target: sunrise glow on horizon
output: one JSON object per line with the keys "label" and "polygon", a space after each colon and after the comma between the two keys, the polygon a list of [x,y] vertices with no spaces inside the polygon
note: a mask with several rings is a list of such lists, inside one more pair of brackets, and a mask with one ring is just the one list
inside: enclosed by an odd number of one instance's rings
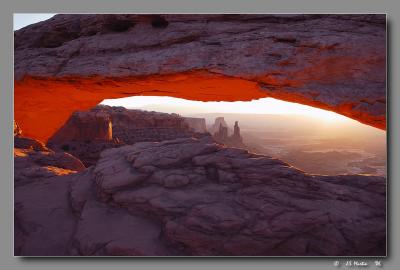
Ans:
{"label": "sunrise glow on horizon", "polygon": [[188,115],[202,113],[226,113],[249,114],[270,114],[283,115],[287,114],[294,115],[302,115],[320,119],[324,121],[356,121],[336,113],[301,104],[283,101],[272,98],[263,98],[251,101],[219,102],[206,102],[189,100],[178,98],[163,96],[135,96],[130,97],[117,99],[106,99],[101,104],[113,106],[121,106],[130,109],[138,109],[151,110],[169,113],[176,113],[184,115]]}

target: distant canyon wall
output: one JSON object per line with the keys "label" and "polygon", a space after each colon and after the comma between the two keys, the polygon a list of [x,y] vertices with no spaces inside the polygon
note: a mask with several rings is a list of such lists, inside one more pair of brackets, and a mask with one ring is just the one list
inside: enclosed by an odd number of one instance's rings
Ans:
{"label": "distant canyon wall", "polygon": [[205,118],[186,118],[176,114],[171,114],[156,112],[151,112],[140,110],[127,109],[123,107],[115,107],[100,105],[88,111],[80,111],[74,112],[64,125],[48,140],[48,146],[54,150],[67,152],[79,158],[87,167],[95,164],[99,158],[101,152],[106,149],[128,145],[140,142],[157,142],[179,138],[192,137],[201,137],[207,135],[205,127]]}
{"label": "distant canyon wall", "polygon": [[69,15],[57,15],[48,20],[15,31],[15,90],[15,118],[27,136],[47,141],[67,120],[73,111],[89,109],[106,99],[140,95],[170,96],[202,101],[247,101],[264,97],[270,97],[308,105],[336,112],[381,129],[386,129],[386,15],[153,15],[88,15]]}
{"label": "distant canyon wall", "polygon": [[207,132],[206,122],[205,118],[186,117],[185,118],[184,116],[185,121],[188,125],[192,131],[196,132],[203,133]]}

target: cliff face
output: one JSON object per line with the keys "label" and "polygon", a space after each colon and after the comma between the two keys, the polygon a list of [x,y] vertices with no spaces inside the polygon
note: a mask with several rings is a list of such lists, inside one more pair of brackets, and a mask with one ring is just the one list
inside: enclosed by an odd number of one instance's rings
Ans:
{"label": "cliff face", "polygon": [[[21,183],[15,190],[15,255],[132,255],[234,255],[345,256],[371,256],[386,255],[385,178],[379,177],[350,175],[329,177],[306,174],[277,159],[249,153],[245,150],[223,147],[208,137],[200,139],[186,138],[160,142],[145,142],[104,151],[95,166],[75,174],[47,178],[31,176],[30,181]],[[43,192],[44,188],[50,192]]]}
{"label": "cliff face", "polygon": [[[225,117],[216,117],[213,124],[208,128],[209,132],[213,135],[221,130],[220,129],[221,126],[224,127],[228,128],[228,126],[224,118]],[[228,134],[230,132],[227,132],[227,136]]]}
{"label": "cliff face", "polygon": [[220,125],[217,131],[213,133],[213,137],[217,142],[225,145],[231,147],[247,149],[250,148],[243,143],[243,139],[240,133],[240,128],[238,124],[238,121],[235,121],[235,123],[232,135],[229,135],[229,130],[230,130],[226,122],[225,121],[224,117],[216,117],[215,120],[214,124],[210,127],[210,130],[215,130],[216,125]]}
{"label": "cliff face", "polygon": [[86,112],[75,112],[63,127],[53,136],[49,139],[48,144],[52,149],[64,151],[68,152],[82,160],[86,166],[94,165],[98,159],[101,152],[106,149],[139,142],[145,142],[149,141],[154,142],[185,137],[198,136],[203,136],[202,134],[194,131],[187,121],[187,119],[176,114],[171,114],[138,110],[132,110],[121,107],[114,107],[99,105]]}
{"label": "cliff face", "polygon": [[36,183],[55,176],[67,175],[76,173],[85,169],[85,167],[82,162],[70,154],[63,152],[55,152],[45,146],[45,144],[37,140],[21,136],[22,131],[20,130],[16,135],[15,128],[19,126],[14,120],[14,186],[16,187],[24,185],[28,183]]}
{"label": "cliff face", "polygon": [[207,133],[206,122],[204,118],[202,118],[188,117],[184,117],[185,121],[189,127],[193,132],[203,133]]}
{"label": "cliff face", "polygon": [[18,136],[22,135],[22,131],[16,121],[14,119],[14,125],[13,132],[14,136]]}
{"label": "cliff face", "polygon": [[106,142],[111,141],[113,136],[112,131],[112,122],[110,117],[108,114],[101,112],[94,112],[90,113],[84,112],[74,112],[64,126],[51,137],[48,144],[54,144],[61,145],[68,142],[73,141],[90,141],[97,140]]}
{"label": "cliff face", "polygon": [[231,137],[230,138],[230,139],[233,143],[238,145],[241,144],[243,145],[243,139],[240,133],[240,128],[237,120],[236,122],[235,120],[234,131]]}
{"label": "cliff face", "polygon": [[140,110],[127,109],[123,107],[113,107],[101,105],[92,109],[91,111],[95,112],[99,111],[110,116],[110,118],[113,124],[113,138],[117,139],[127,144],[132,144],[137,142],[150,141],[159,141],[191,136],[194,132],[192,132],[188,124],[184,118],[176,114],[172,114],[156,112],[151,112]]}
{"label": "cliff face", "polygon": [[[52,19],[15,31],[15,116],[27,136],[31,136],[45,141],[63,125],[73,111],[90,109],[104,99],[140,95],[165,95],[203,101],[221,101],[250,100],[268,96],[330,110],[385,130],[386,82],[386,28],[385,15],[156,15],[105,15],[57,15]],[[39,127],[44,118],[47,123],[46,127]]]}

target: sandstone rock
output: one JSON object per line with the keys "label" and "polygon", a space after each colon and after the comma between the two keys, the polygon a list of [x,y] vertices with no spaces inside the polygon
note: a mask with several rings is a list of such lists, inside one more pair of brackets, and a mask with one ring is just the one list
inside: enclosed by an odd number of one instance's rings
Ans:
{"label": "sandstone rock", "polygon": [[[216,117],[213,124],[208,128],[209,132],[213,135],[218,132],[219,132],[221,126],[222,127],[226,127],[228,130],[228,126],[224,118],[225,117]],[[229,131],[227,134],[230,132],[230,129]]]}
{"label": "sandstone rock", "polygon": [[50,143],[50,147],[56,151],[64,151],[69,153],[79,158],[86,167],[90,167],[96,163],[99,157],[100,153],[106,149],[117,147],[123,145],[123,143],[115,140],[110,141],[94,140],[86,141],[72,141],[66,142],[60,145],[52,143]]}
{"label": "sandstone rock", "polygon": [[27,150],[15,149],[14,152],[14,185],[17,186],[24,185],[28,183],[45,179],[49,177],[72,174],[81,171],[85,169],[84,165],[76,158],[66,153],[42,152],[32,152]]}
{"label": "sandstone rock", "polygon": [[[14,229],[15,236],[14,240],[15,246],[15,255],[30,256],[57,256],[68,255],[69,245],[74,233],[77,220],[69,204],[69,185],[72,180],[70,175],[65,176],[55,176],[39,181],[32,175],[32,181],[28,184],[21,186],[15,188],[14,199],[15,209],[14,213],[15,225]],[[15,171],[19,170],[16,167]]]}
{"label": "sandstone rock", "polygon": [[87,166],[94,165],[97,161],[101,152],[106,149],[117,147],[128,144],[151,141],[155,142],[185,137],[197,137],[206,136],[206,133],[199,133],[191,129],[186,119],[176,114],[171,114],[138,110],[127,109],[123,107],[112,107],[103,105],[99,105],[86,112],[75,112],[61,129],[53,136],[49,139],[48,144],[52,149],[60,151],[65,151],[79,158]]}
{"label": "sandstone rock", "polygon": [[203,118],[188,117],[184,117],[185,121],[188,125],[191,130],[198,133],[205,133],[207,132],[206,123],[205,119]]}
{"label": "sandstone rock", "polygon": [[97,255],[120,256],[147,256],[168,255],[169,253],[167,249],[159,238],[161,231],[160,225],[147,219],[130,215],[125,209],[117,207],[111,207],[108,205],[94,200],[90,200],[85,203],[77,228],[77,231],[74,236],[72,252],[78,255],[92,256]]}
{"label": "sandstone rock", "polygon": [[214,133],[214,138],[218,141],[222,143],[222,142],[227,140],[228,138],[228,127],[222,125],[222,123],[220,123],[218,131]]}
{"label": "sandstone rock", "polygon": [[195,136],[198,131],[192,131],[186,119],[177,114],[160,113],[160,112],[129,109],[122,107],[115,107],[100,105],[93,108],[90,112],[101,112],[109,115],[113,125],[113,137],[118,139],[126,144],[133,144],[137,142],[150,141],[158,141],[169,140],[178,138]]}
{"label": "sandstone rock", "polygon": [[155,143],[155,147],[151,147],[141,152],[135,159],[132,165],[137,168],[148,165],[152,165],[160,168],[164,167],[168,167],[176,165],[183,164],[191,160],[191,158],[197,155],[207,154],[213,152],[217,149],[217,145],[211,144],[187,143],[182,147],[176,147],[176,144],[162,145],[164,147],[158,147]]}
{"label": "sandstone rock", "polygon": [[24,149],[29,149],[37,151],[45,151],[47,152],[51,150],[47,148],[43,142],[33,139],[20,136],[15,136],[14,139],[14,146],[15,148]]}
{"label": "sandstone rock", "polygon": [[[51,137],[48,142],[49,145],[62,145],[67,144],[72,141],[88,141],[90,142],[94,140],[104,141],[106,142],[112,140],[112,122],[108,114],[100,112],[91,113],[83,112],[74,112],[64,126]],[[69,149],[63,149],[66,151]]]}
{"label": "sandstone rock", "polygon": [[227,148],[215,143],[209,138],[184,138],[168,141],[139,143],[129,146],[105,150],[96,165],[79,173],[54,177],[41,181],[32,181],[16,189],[16,255],[23,255],[171,255],[224,255],[241,256],[245,255],[314,256],[380,256],[386,254],[386,178],[360,175],[334,176],[308,175],[279,160],[250,153],[242,149]]}
{"label": "sandstone rock", "polygon": [[217,117],[213,126],[211,127],[214,128],[219,122],[219,130],[214,133],[213,137],[217,142],[225,145],[231,147],[239,148],[243,148],[247,149],[248,148],[243,142],[243,140],[240,133],[240,128],[238,124],[238,121],[235,121],[235,123],[233,133],[230,137],[228,133],[229,128],[226,123],[223,117]]}
{"label": "sandstone rock", "polygon": [[[45,141],[63,125],[73,111],[89,109],[107,98],[117,98],[138,95],[165,95],[203,101],[221,101],[250,100],[268,96],[330,110],[382,129],[386,128],[386,32],[385,15],[339,14],[283,15],[221,15],[213,14],[157,15],[111,14],[93,15],[60,14],[50,19],[21,29],[14,33],[15,39],[15,118],[27,136]],[[41,124],[43,119],[47,119],[45,129]]]}
{"label": "sandstone rock", "polygon": [[64,152],[55,152],[48,148],[41,142],[33,139],[21,137],[14,137],[14,185],[17,186],[24,185],[28,183],[49,178],[55,176],[66,175],[84,170],[85,167],[80,160],[69,154]]}
{"label": "sandstone rock", "polygon": [[242,142],[242,138],[240,132],[240,128],[238,124],[238,121],[235,121],[234,130],[232,137],[232,140],[240,142]]}
{"label": "sandstone rock", "polygon": [[22,134],[22,130],[20,128],[17,122],[14,120],[14,136],[18,136]]}

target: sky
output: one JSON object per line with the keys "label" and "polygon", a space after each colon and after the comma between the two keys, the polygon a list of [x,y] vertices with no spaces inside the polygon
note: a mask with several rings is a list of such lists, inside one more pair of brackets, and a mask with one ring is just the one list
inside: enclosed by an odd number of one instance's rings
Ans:
{"label": "sky", "polygon": [[22,28],[28,25],[39,22],[45,20],[47,20],[57,14],[54,13],[14,13],[13,20],[13,29],[14,31]]}
{"label": "sky", "polygon": [[225,102],[208,102],[194,101],[171,97],[149,96],[135,96],[133,97],[114,99],[106,99],[101,104],[113,106],[121,106],[132,109],[144,109],[170,113],[177,113],[186,116],[193,114],[212,113],[230,113],[253,114],[287,114],[302,115],[310,117],[318,118],[324,121],[355,121],[333,112],[295,103],[287,102],[271,98],[262,98],[257,100],[247,101]]}

